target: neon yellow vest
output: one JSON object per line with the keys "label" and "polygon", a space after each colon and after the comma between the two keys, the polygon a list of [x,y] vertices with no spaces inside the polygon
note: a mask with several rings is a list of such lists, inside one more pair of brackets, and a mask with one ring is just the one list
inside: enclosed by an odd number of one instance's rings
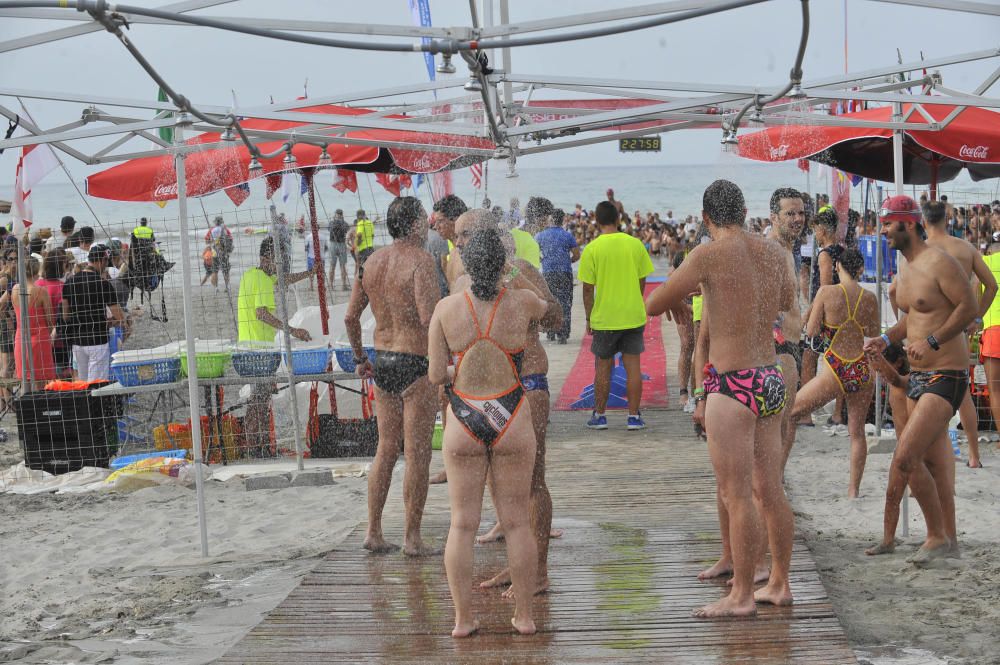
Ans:
{"label": "neon yellow vest", "polygon": [[134,228],[132,234],[135,238],[140,239],[152,239],[154,235],[153,231],[150,227],[141,225]]}
{"label": "neon yellow vest", "polygon": [[374,244],[374,225],[369,219],[361,219],[356,222],[355,248],[358,252],[373,248]]}
{"label": "neon yellow vest", "polygon": [[[993,302],[983,318],[983,330],[991,327],[1000,325],[1000,298],[996,298]],[[996,253],[990,255],[984,256],[984,261],[991,271],[996,279],[1000,282],[1000,253]],[[982,293],[982,286],[980,290]]]}

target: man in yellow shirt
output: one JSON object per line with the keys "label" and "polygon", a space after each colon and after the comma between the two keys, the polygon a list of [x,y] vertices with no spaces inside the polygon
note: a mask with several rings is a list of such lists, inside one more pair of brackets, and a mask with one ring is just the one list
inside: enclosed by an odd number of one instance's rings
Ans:
{"label": "man in yellow shirt", "polygon": [[[238,338],[241,343],[272,343],[276,332],[285,324],[275,316],[275,299],[274,292],[277,281],[277,266],[274,254],[274,242],[271,236],[261,242],[259,266],[248,270],[240,280],[238,295]],[[253,384],[252,392],[248,401],[244,421],[244,429],[252,454],[262,455],[270,447],[269,432],[270,400],[275,388],[274,383]],[[309,342],[311,336],[305,329],[291,327],[290,334],[297,339]],[[310,277],[314,271],[308,271],[288,275],[286,283],[291,284]]]}
{"label": "man in yellow shirt", "polygon": [[594,211],[601,234],[586,246],[581,256],[578,275],[583,285],[583,297],[587,320],[587,332],[593,334],[591,349],[597,359],[594,386],[595,409],[587,426],[593,429],[608,429],[607,420],[604,413],[607,404],[615,355],[620,352],[627,377],[626,389],[628,404],[628,430],[636,430],[645,428],[639,409],[642,393],[640,355],[644,350],[643,334],[646,321],[646,313],[643,296],[646,278],[654,269],[648,253],[640,240],[619,231],[619,211],[611,201],[601,201]]}
{"label": "man in yellow shirt", "polygon": [[366,260],[374,251],[374,225],[372,221],[368,219],[364,209],[359,209],[357,212],[355,227],[353,231],[352,241],[352,250],[355,256],[356,268],[359,276]]}

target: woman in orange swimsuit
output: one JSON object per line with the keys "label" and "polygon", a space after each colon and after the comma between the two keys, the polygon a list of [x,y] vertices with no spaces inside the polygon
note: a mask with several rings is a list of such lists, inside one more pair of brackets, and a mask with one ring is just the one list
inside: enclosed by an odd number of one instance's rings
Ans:
{"label": "woman in orange swimsuit", "polygon": [[[545,317],[549,304],[530,290],[504,288],[501,282],[507,258],[500,234],[495,228],[475,232],[462,248],[462,260],[472,285],[439,301],[429,327],[429,377],[432,383],[445,385],[450,400],[442,444],[451,504],[451,525],[445,552],[445,566],[456,612],[453,637],[465,637],[479,628],[472,613],[473,542],[480,523],[483,493],[488,473],[498,517],[504,528],[515,603],[513,626],[522,634],[535,633],[532,611],[537,562],[536,543],[530,528],[530,492],[536,445],[530,410],[520,378],[520,362],[530,326]],[[457,357],[454,367],[447,366],[453,354]]]}
{"label": "woman in orange swimsuit", "polygon": [[857,498],[866,461],[867,449],[864,427],[869,407],[874,391],[874,373],[863,351],[864,338],[877,336],[880,332],[877,317],[877,302],[875,296],[863,288],[857,281],[864,268],[863,258],[856,249],[846,249],[835,266],[841,283],[821,287],[817,293],[806,329],[806,340],[811,349],[822,357],[822,366],[816,377],[804,385],[798,392],[792,417],[810,413],[818,407],[842,395],[846,398],[848,409],[848,429],[851,441],[849,498]]}

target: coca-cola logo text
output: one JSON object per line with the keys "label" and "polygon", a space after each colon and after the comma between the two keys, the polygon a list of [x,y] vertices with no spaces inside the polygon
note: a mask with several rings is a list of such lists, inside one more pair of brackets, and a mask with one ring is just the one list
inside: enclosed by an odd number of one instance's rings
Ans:
{"label": "coca-cola logo text", "polygon": [[154,189],[153,196],[155,198],[168,198],[177,195],[177,183],[172,183],[174,184],[159,185]]}
{"label": "coca-cola logo text", "polygon": [[789,144],[782,144],[769,150],[770,159],[774,160],[779,159],[784,159],[786,156],[789,148]]}
{"label": "coca-cola logo text", "polygon": [[963,158],[983,160],[987,159],[989,150],[988,146],[974,146],[974,147],[963,144],[959,150],[959,155]]}

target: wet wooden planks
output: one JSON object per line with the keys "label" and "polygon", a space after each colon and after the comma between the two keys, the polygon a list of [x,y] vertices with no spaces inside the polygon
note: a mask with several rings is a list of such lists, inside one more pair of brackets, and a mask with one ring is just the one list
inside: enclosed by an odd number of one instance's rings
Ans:
{"label": "wet wooden planks", "polygon": [[[219,663],[546,663],[853,664],[857,662],[829,602],[806,546],[796,540],[791,577],[797,603],[791,608],[761,608],[756,620],[696,621],[689,612],[725,593],[723,583],[698,583],[696,573],[716,560],[720,547],[715,509],[715,487],[704,445],[694,440],[679,411],[645,413],[650,429],[640,433],[580,431],[579,414],[553,413],[549,433],[548,480],[556,511],[556,525],[567,532],[550,547],[551,593],[536,599],[537,636],[513,636],[509,621],[514,604],[492,590],[476,590],[475,601],[482,628],[480,635],[468,640],[451,639],[452,607],[441,557],[413,561],[399,555],[373,557],[360,550],[363,525],[339,548],[328,555],[289,596],[225,656]],[[423,532],[442,544],[449,523],[445,487],[431,487]],[[485,579],[505,566],[504,545],[477,546],[475,579]],[[401,478],[397,477],[386,509],[387,536],[398,538],[401,531]]]}

